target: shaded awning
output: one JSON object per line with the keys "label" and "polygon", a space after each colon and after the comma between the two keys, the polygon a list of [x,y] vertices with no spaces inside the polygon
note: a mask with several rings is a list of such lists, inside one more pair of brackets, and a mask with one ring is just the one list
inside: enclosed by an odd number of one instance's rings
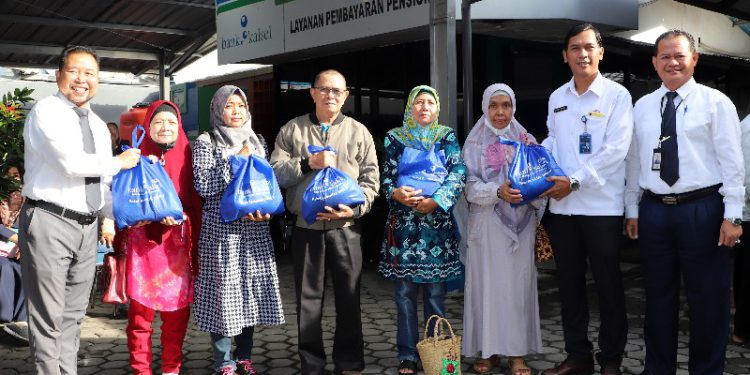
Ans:
{"label": "shaded awning", "polygon": [[65,1],[43,0],[4,0],[0,12],[0,65],[23,67],[56,67],[58,55],[68,45],[84,45],[94,48],[101,57],[101,70],[129,72],[134,74],[157,73],[162,61],[168,75],[215,48],[215,6],[213,0],[99,0],[95,1],[77,0]]}

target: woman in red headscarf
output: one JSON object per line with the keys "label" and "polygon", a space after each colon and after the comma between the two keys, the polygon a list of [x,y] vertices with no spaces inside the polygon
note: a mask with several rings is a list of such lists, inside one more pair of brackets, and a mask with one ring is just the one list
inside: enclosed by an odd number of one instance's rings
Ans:
{"label": "woman in red headscarf", "polygon": [[149,107],[144,123],[146,136],[140,148],[142,155],[162,164],[175,187],[184,209],[183,217],[165,219],[160,222],[143,222],[120,233],[121,241],[127,252],[127,293],[130,300],[128,315],[127,335],[131,366],[136,374],[152,374],[151,325],[156,311],[160,312],[162,323],[162,374],[178,374],[182,360],[182,345],[190,315],[189,305],[193,300],[193,272],[198,272],[192,263],[197,246],[201,221],[201,201],[193,186],[192,153],[181,123],[180,113],[176,105],[168,101],[157,101]]}

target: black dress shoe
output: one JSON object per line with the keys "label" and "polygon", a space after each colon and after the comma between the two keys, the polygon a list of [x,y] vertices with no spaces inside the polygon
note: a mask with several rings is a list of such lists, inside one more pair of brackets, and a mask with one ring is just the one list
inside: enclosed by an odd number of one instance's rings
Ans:
{"label": "black dress shoe", "polygon": [[590,375],[594,373],[594,367],[593,362],[575,362],[566,360],[557,366],[553,368],[544,370],[539,374],[543,375]]}
{"label": "black dress shoe", "polygon": [[618,366],[610,365],[606,365],[601,368],[600,374],[603,375],[622,375],[622,373]]}

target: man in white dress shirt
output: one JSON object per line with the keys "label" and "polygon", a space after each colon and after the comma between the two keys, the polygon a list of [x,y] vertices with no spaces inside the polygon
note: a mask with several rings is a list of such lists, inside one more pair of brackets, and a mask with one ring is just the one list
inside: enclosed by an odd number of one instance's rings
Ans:
{"label": "man in white dress shirt", "polygon": [[104,180],[108,179],[120,170],[134,167],[139,159],[139,151],[135,148],[113,158],[109,132],[104,122],[90,110],[89,102],[98,90],[99,60],[94,51],[85,47],[67,47],[62,53],[56,76],[59,92],[40,101],[28,113],[24,129],[25,167],[23,194],[27,199],[20,216],[19,234],[22,263],[23,285],[28,300],[30,348],[38,375],[77,374],[77,353],[79,345],[80,325],[85,314],[94,274],[99,211],[104,207],[104,194],[109,192]]}
{"label": "man in white dress shirt", "polygon": [[563,48],[563,59],[570,67],[573,78],[550,95],[547,121],[548,137],[541,143],[551,150],[560,167],[568,176],[549,178],[556,184],[544,194],[551,198],[547,225],[557,267],[557,277],[562,309],[561,313],[567,358],[557,366],[543,371],[541,375],[567,375],[590,374],[594,372],[593,344],[588,340],[589,317],[586,280],[587,260],[590,264],[599,300],[601,323],[598,342],[600,351],[595,355],[603,375],[618,375],[627,338],[627,322],[619,256],[623,225],[625,177],[624,163],[632,137],[632,98],[624,87],[602,76],[598,69],[599,62],[603,59],[604,51],[600,34],[591,24],[582,24],[573,27],[567,34]]}
{"label": "man in white dress shirt", "polygon": [[[742,233],[743,183],[744,171],[739,120],[735,107],[725,94],[695,82],[693,75],[698,58],[693,37],[682,30],[671,30],[658,37],[654,47],[653,65],[663,84],[655,91],[639,99],[635,106],[635,127],[633,141],[627,160],[627,233],[632,238],[639,238],[646,296],[645,341],[646,345],[645,374],[672,374],[676,372],[677,344],[680,282],[684,282],[690,314],[689,372],[697,374],[722,374],[729,331],[730,299],[730,251]],[[662,160],[660,164],[653,163],[657,156]]]}

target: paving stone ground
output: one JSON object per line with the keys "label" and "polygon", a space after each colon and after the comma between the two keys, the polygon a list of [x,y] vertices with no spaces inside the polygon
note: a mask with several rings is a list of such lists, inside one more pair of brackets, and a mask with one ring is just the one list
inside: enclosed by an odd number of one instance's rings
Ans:
{"label": "paving stone ground", "polygon": [[[392,299],[393,288],[390,283],[380,278],[372,265],[368,265],[363,273],[362,284],[362,305],[366,363],[365,374],[397,374],[395,305]],[[79,374],[129,374],[127,345],[124,330],[127,320],[112,318],[112,306],[97,303],[84,320],[81,336],[81,348],[79,352]],[[296,352],[297,331],[292,270],[290,260],[283,256],[279,261],[279,270],[286,321],[286,325],[277,327],[260,327],[256,329],[253,360],[261,374],[282,375],[299,373],[299,362]],[[565,358],[562,328],[560,320],[560,309],[554,277],[554,265],[545,264],[540,268],[539,283],[540,307],[544,353],[527,357],[527,363],[536,371],[548,368]],[[642,370],[644,355],[643,325],[644,295],[639,267],[636,262],[622,262],[630,328],[623,366],[626,374],[639,374]],[[211,352],[209,335],[197,330],[192,322],[184,344],[185,358],[181,374],[211,375]],[[2,333],[0,337],[0,375],[33,374],[28,347],[18,346],[12,338]],[[729,345],[727,352],[726,374],[750,374],[750,349]],[[457,334],[462,334],[463,294],[453,291],[446,300],[447,315]],[[323,326],[329,362],[335,321],[332,292],[329,288],[325,305]],[[679,367],[678,374],[687,374],[688,344],[686,310],[681,313],[678,357]],[[593,288],[589,288],[591,316],[590,338],[596,349],[596,339],[599,323],[598,309]],[[157,338],[154,342],[154,372],[159,373],[159,356],[161,348]],[[491,374],[503,374],[508,372],[507,363],[503,360],[500,366],[494,368]],[[470,374],[471,358],[465,358],[463,365],[464,372]],[[156,337],[158,337],[160,321],[154,322]]]}

